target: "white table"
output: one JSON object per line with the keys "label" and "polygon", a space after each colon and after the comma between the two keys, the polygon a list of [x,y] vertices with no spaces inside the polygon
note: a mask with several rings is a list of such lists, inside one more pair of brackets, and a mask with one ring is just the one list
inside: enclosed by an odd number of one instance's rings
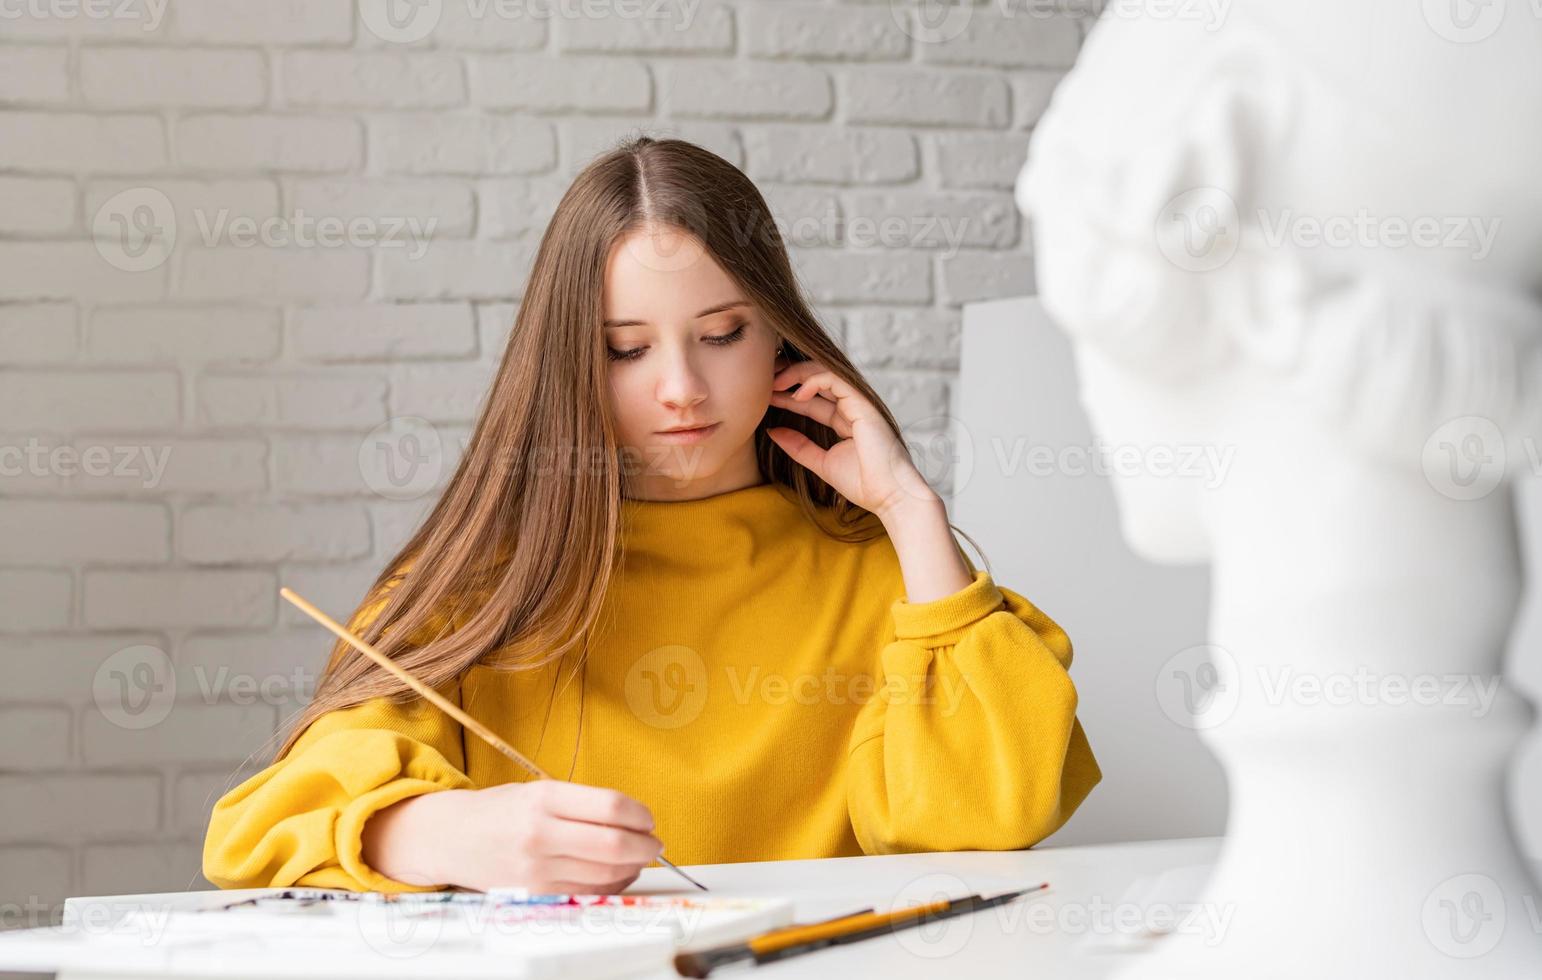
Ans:
{"label": "white table", "polygon": [[[1219,838],[1196,839],[1004,852],[954,852],[697,866],[686,869],[718,895],[777,896],[794,899],[797,920],[806,922],[869,906],[884,910],[895,905],[975,892],[986,895],[1047,881],[1052,888],[1019,902],[844,946],[827,949],[734,974],[771,980],[784,977],[877,976],[889,980],[938,976],[943,971],[971,977],[1105,977],[1139,953],[1110,947],[1147,911],[1142,898],[1129,895],[1131,885],[1174,869],[1189,869],[1180,892],[1194,884],[1193,875],[1215,860]],[[68,911],[77,911],[86,904],[153,901],[198,904],[215,895],[228,901],[234,893],[191,892],[68,899]],[[678,892],[680,881],[666,868],[646,869],[628,893]],[[108,974],[59,973],[61,980],[100,980]],[[1165,906],[1185,896],[1168,889],[1156,903]],[[649,980],[675,978],[673,971],[651,974]]]}
{"label": "white table", "polygon": [[[1028,900],[845,946],[830,948],[756,968],[753,977],[769,980],[797,977],[879,977],[889,980],[937,977],[945,972],[959,979],[982,977],[1103,978],[1130,960],[1130,952],[1113,950],[1095,930],[1099,920],[1112,923],[1114,916],[1100,910],[1117,904],[1136,880],[1176,868],[1212,864],[1221,838],[1198,839],[1001,852],[953,852],[707,866],[687,870],[717,894],[773,894],[795,899],[798,921],[808,921],[872,905],[882,910],[905,900],[915,901],[976,892],[986,896],[1047,880],[1052,888]],[[667,869],[649,868],[629,892],[672,887]],[[658,980],[677,974],[657,973]]]}

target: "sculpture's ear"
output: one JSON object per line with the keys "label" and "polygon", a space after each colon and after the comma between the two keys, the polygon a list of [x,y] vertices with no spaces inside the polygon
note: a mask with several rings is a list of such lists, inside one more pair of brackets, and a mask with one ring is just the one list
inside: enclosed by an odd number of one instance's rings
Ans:
{"label": "sculpture's ear", "polygon": [[1243,219],[1258,212],[1258,176],[1288,154],[1300,72],[1266,42],[1240,34],[1219,45],[1214,37],[1175,31],[1170,40],[1182,53],[1158,59],[1179,73],[1165,79],[1162,109],[1148,99],[1131,99],[1126,89],[1132,45],[1120,43],[1122,24],[1101,23],[1036,127],[1013,196],[1033,228],[1039,295],[1057,324],[1160,377],[1176,377],[1218,362],[1228,350],[1226,329],[1235,311],[1217,309],[1216,280],[1236,274]]}

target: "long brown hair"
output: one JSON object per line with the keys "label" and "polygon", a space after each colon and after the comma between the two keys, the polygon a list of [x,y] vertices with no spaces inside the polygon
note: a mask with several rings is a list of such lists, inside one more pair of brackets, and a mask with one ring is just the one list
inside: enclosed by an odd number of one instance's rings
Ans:
{"label": "long brown hair", "polygon": [[[436,689],[482,662],[500,669],[532,669],[558,659],[591,635],[617,564],[625,464],[611,417],[602,303],[606,265],[614,244],[646,223],[670,226],[694,234],[779,335],[790,362],[814,358],[864,394],[901,437],[891,412],[809,310],[770,211],[754,184],[728,161],[687,141],[634,136],[591,162],[564,193],[542,238],[505,351],[459,465],[429,516],[373,584],[353,623],[363,638]],[[840,541],[864,541],[883,533],[881,523],[782,451],[764,432],[770,426],[792,427],[826,448],[838,440],[835,432],[801,415],[771,405],[753,437],[760,471],[766,479],[792,489],[809,519]],[[417,695],[339,640],[309,704],[297,716],[274,757],[282,758],[311,723],[323,714],[381,697],[404,701]]]}

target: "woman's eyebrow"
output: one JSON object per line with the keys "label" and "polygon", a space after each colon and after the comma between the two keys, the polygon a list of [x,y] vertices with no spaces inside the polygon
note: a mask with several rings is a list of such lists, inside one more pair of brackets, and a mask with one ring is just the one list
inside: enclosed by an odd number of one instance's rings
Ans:
{"label": "woman's eyebrow", "polygon": [[[747,301],[737,300],[721,303],[703,310],[694,317],[698,319],[741,306],[746,307],[750,305]],[[635,320],[613,320],[604,321],[604,328],[620,327],[638,325],[646,325],[645,321]]]}

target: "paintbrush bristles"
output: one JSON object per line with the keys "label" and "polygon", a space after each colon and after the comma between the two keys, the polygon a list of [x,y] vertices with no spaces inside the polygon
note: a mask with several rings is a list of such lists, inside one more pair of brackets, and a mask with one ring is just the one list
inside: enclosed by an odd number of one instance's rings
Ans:
{"label": "paintbrush bristles", "polygon": [[366,656],[490,745],[538,778],[551,778],[548,774],[509,745],[496,734],[366,642],[355,635],[305,599],[286,587],[281,587],[280,595],[345,642]]}

